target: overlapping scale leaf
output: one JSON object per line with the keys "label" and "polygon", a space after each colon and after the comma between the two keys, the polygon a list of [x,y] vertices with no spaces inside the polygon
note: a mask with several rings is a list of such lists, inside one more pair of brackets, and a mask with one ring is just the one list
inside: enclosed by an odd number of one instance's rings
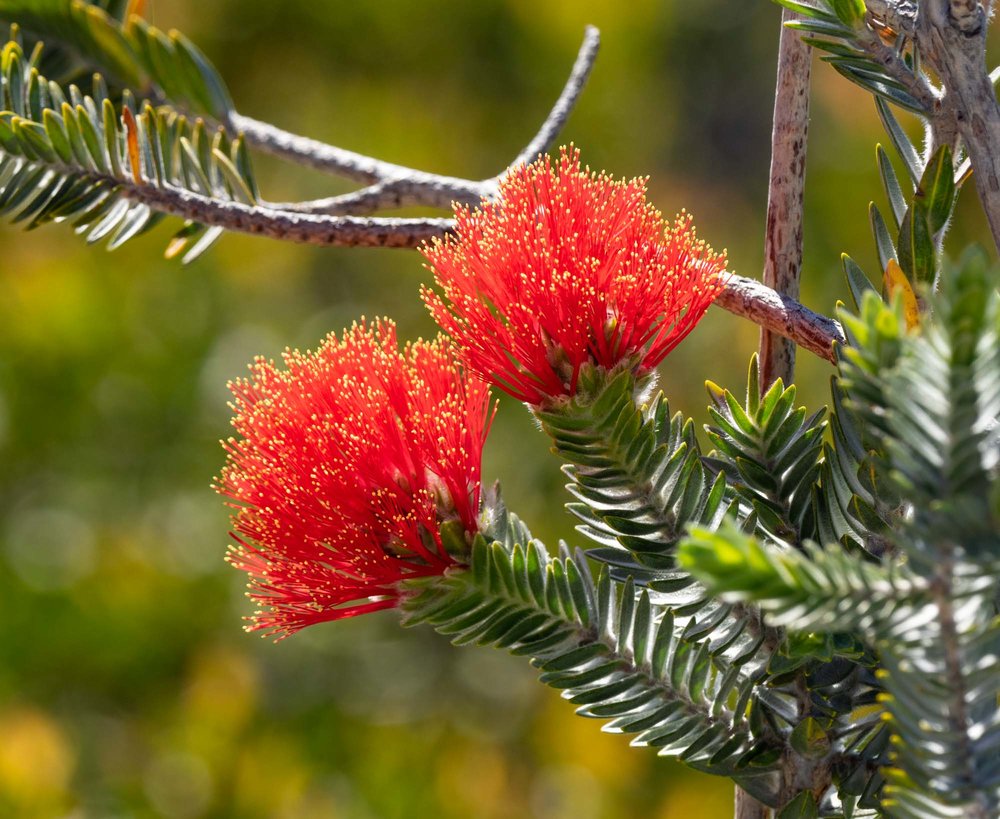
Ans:
{"label": "overlapping scale leaf", "polygon": [[[940,290],[929,297],[929,317],[919,333],[908,331],[900,309],[887,306],[874,296],[864,297],[859,316],[843,316],[850,343],[841,366],[848,402],[872,434],[872,447],[884,456],[872,468],[890,479],[902,503],[895,524],[897,545],[906,556],[905,569],[919,579],[927,591],[909,616],[898,617],[888,602],[866,631],[880,651],[894,736],[894,766],[887,770],[886,809],[898,816],[994,816],[1000,804],[1000,726],[996,705],[1000,687],[1000,626],[994,618],[997,580],[1000,573],[1000,517],[995,499],[1000,446],[995,429],[1000,426],[998,328],[997,274],[981,251],[969,251],[958,264],[944,267]],[[889,597],[881,592],[872,596],[884,602]]]}
{"label": "overlapping scale leaf", "polygon": [[[996,617],[996,588],[1000,573],[1000,520],[997,500],[1000,411],[1000,302],[996,290],[998,275],[981,252],[972,252],[943,272],[940,291],[929,298],[930,317],[918,331],[907,330],[900,306],[887,305],[873,293],[864,295],[859,316],[843,315],[848,342],[841,365],[846,399],[843,407],[863,422],[864,430],[835,432],[834,441],[859,451],[870,446],[884,457],[871,463],[892,480],[899,497],[893,550],[880,553],[881,564],[831,545],[801,551],[751,537],[733,527],[717,531],[702,529],[680,548],[679,559],[716,593],[761,605],[768,617],[790,629],[788,656],[819,644],[814,630],[859,636],[876,652],[881,670],[875,682],[863,678],[872,662],[864,656],[840,669],[859,676],[839,693],[835,678],[812,706],[832,709],[830,734],[841,746],[835,769],[842,806],[865,807],[882,797],[882,808],[898,816],[995,816],[1000,806],[1000,624]],[[891,745],[873,720],[878,705],[890,715]],[[841,657],[810,669],[810,675],[837,675]],[[886,782],[884,789],[876,774],[880,765]]]}
{"label": "overlapping scale leaf", "polygon": [[[924,802],[938,803],[946,812],[961,806],[969,817],[993,817],[1000,811],[1000,715],[997,708],[1000,682],[1000,621],[985,614],[981,595],[963,599],[955,593],[966,584],[960,580],[946,595],[940,595],[925,611],[926,626],[919,629],[887,629],[883,666],[895,740],[893,764],[887,772],[889,807],[896,816],[941,815],[933,810],[919,815],[913,807]],[[979,575],[970,582],[975,585],[983,578]]]}
{"label": "overlapping scale leaf", "polygon": [[[569,488],[581,502],[569,506],[584,522],[579,529],[601,545],[587,554],[610,566],[613,578],[632,578],[655,593],[651,599],[672,614],[674,632],[683,639],[701,642],[709,656],[729,663],[734,680],[754,694],[761,706],[753,712],[757,730],[782,737],[791,731],[797,718],[793,693],[769,684],[768,668],[782,642],[779,634],[764,624],[754,606],[728,603],[710,595],[674,560],[674,548],[689,523],[717,526],[727,511],[738,512],[738,501],[727,488],[723,474],[712,477],[704,465],[691,422],[670,414],[662,395],[647,406],[638,407],[634,395],[643,388],[630,373],[607,373],[595,370],[584,372],[576,398],[537,415],[568,464],[564,469],[573,480]],[[750,777],[740,785],[751,790],[761,785]]]}
{"label": "overlapping scale leaf", "polygon": [[635,404],[636,379],[630,371],[609,374],[595,368],[581,374],[579,393],[573,400],[536,414],[566,463],[564,470],[571,480],[568,489],[580,501],[567,506],[582,522],[578,529],[600,546],[587,554],[611,567],[613,576],[622,579],[628,577],[658,593],[657,600],[674,609],[678,627],[688,639],[706,639],[710,651],[742,667],[741,673],[751,678],[761,675],[776,644],[752,609],[734,607],[711,598],[674,560],[674,549],[689,524],[718,525],[735,500],[726,487],[724,475],[713,475],[705,468],[691,421],[670,415],[668,404],[661,395],[645,408]]}
{"label": "overlapping scale leaf", "polygon": [[911,511],[905,522],[905,547],[917,567],[932,573],[943,559],[939,543],[951,543],[968,560],[988,560],[1000,549],[1000,525],[994,496],[997,479],[997,425],[1000,421],[997,385],[1000,375],[995,350],[1000,312],[996,290],[997,275],[981,251],[973,251],[944,274],[941,291],[930,299],[935,319],[922,333],[908,333],[900,313],[874,297],[866,298],[860,316],[843,315],[845,330],[854,343],[843,351],[842,371],[851,404],[877,439],[896,488],[909,501]]}
{"label": "overlapping scale leaf", "polygon": [[779,380],[760,396],[758,364],[755,356],[751,361],[745,402],[741,403],[732,393],[709,382],[708,387],[714,405],[709,408],[713,423],[708,429],[709,436],[719,453],[708,462],[726,477],[728,483],[753,511],[759,530],[780,542],[796,544],[813,535],[815,524],[811,495],[820,473],[825,408],[807,417],[806,409],[795,407],[796,387],[785,387]]}
{"label": "overlapping scale leaf", "polygon": [[577,528],[603,547],[592,555],[603,561],[622,564],[643,579],[655,577],[655,570],[672,568],[672,551],[689,522],[711,523],[722,519],[728,499],[723,479],[711,479],[703,466],[692,422],[670,415],[669,406],[661,394],[647,407],[639,408],[634,401],[635,377],[627,370],[609,376],[592,367],[582,373],[580,395],[559,407],[536,412],[540,422],[553,441],[556,450],[567,462],[563,469],[571,481],[567,489],[580,501],[567,506],[583,523]]}
{"label": "overlapping scale leaf", "polygon": [[[409,625],[426,622],[459,644],[493,645],[530,658],[541,671],[541,681],[562,691],[563,697],[577,706],[578,714],[605,721],[604,730],[633,735],[632,745],[650,747],[706,772],[744,777],[762,798],[773,797],[777,739],[765,722],[754,717],[756,689],[724,660],[712,655],[705,641],[687,638],[678,632],[672,612],[652,602],[649,592],[612,579],[606,568],[595,581],[585,555],[562,547],[558,557],[551,557],[536,539],[525,544],[490,542],[480,534],[474,542],[469,570],[454,571],[444,578],[407,582],[410,591],[403,603],[404,622]],[[505,534],[522,527],[501,511],[493,519]]]}
{"label": "overlapping scale leaf", "polygon": [[[112,249],[149,229],[163,217],[141,196],[145,189],[180,189],[220,200],[252,204],[258,197],[247,152],[242,139],[232,141],[222,129],[211,133],[201,120],[190,121],[168,108],[138,107],[127,92],[120,108],[109,99],[103,81],[97,78],[89,96],[73,85],[65,89],[41,76],[35,66],[36,54],[28,58],[15,38],[0,53],[0,86],[3,108],[0,112],[0,214],[33,228],[50,221],[68,222],[91,242],[106,241]],[[188,222],[171,242],[168,256],[184,255],[184,261],[191,261],[219,237],[220,231]]]}
{"label": "overlapping scale leaf", "polygon": [[930,586],[926,579],[903,565],[891,567],[859,558],[836,545],[822,547],[807,543],[801,550],[761,541],[727,524],[718,531],[694,528],[680,548],[679,561],[704,583],[712,593],[736,600],[750,599],[759,601],[771,622],[797,631],[839,633],[872,631],[877,623],[890,624],[909,619],[930,601]]}
{"label": "overlapping scale leaf", "polygon": [[[857,796],[862,806],[878,794],[872,765],[881,765],[889,781],[887,805],[895,815],[914,816],[912,805],[940,803],[946,812],[925,815],[949,815],[950,806],[979,804],[985,812],[969,812],[970,816],[991,816],[998,805],[994,795],[1000,785],[1000,718],[996,706],[1000,683],[1000,624],[993,615],[992,600],[999,563],[988,572],[970,564],[958,564],[929,579],[904,564],[882,565],[861,561],[835,547],[808,547],[805,552],[760,542],[729,525],[718,531],[698,530],[680,547],[679,559],[714,592],[731,598],[757,601],[772,619],[815,640],[810,631],[861,633],[877,651],[881,669],[878,680],[850,679],[850,674],[867,674],[870,661],[852,667],[843,663],[845,702],[839,703],[826,692],[832,711],[828,716],[837,744],[840,800]],[[887,709],[895,739],[890,747],[882,723]],[[812,675],[837,674],[837,662],[818,667]]]}

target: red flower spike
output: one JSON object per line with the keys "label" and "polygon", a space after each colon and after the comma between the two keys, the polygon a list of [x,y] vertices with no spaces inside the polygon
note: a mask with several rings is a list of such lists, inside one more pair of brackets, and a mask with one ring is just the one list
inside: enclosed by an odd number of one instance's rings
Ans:
{"label": "red flower spike", "polygon": [[259,358],[251,367],[251,377],[232,383],[235,437],[223,444],[229,455],[217,490],[232,499],[235,546],[230,549],[229,562],[250,575],[250,596],[262,606],[247,628],[285,636],[309,625],[397,605],[400,580],[440,574],[460,561],[443,547],[440,524],[454,519],[467,534],[476,532],[480,495],[482,447],[492,418],[487,386],[477,379],[468,379],[456,363],[456,353],[448,339],[414,343],[399,351],[394,324],[387,321],[353,326],[339,341],[332,333],[315,353],[285,352],[283,370]]}
{"label": "red flower spike", "polygon": [[671,227],[646,199],[645,180],[618,181],[580,168],[579,151],[563,149],[556,171],[547,156],[513,171],[501,182],[497,199],[474,210],[456,206],[456,233],[422,248],[443,295],[424,287],[422,295],[437,323],[455,340],[471,370],[515,397],[532,405],[575,392],[581,366],[589,362],[609,369],[634,358],[640,371],[653,368],[692,330],[724,286],[725,257],[698,240],[688,215],[682,213]]}

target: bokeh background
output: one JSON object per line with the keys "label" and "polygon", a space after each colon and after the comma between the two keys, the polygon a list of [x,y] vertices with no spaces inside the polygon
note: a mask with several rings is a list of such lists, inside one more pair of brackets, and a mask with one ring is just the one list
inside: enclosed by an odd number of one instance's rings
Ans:
{"label": "bokeh background", "polygon": [[[218,440],[228,435],[227,380],[242,374],[253,355],[277,356],[285,346],[309,347],[360,316],[391,315],[410,337],[434,332],[416,294],[427,275],[414,251],[311,249],[233,235],[187,269],[161,259],[168,232],[161,229],[113,254],[85,246],[65,228],[49,227],[27,235],[5,226],[0,243],[0,817],[285,817],[495,819],[681,819],[731,816],[732,786],[627,746],[537,684],[525,661],[490,650],[456,649],[430,631],[402,631],[393,612],[316,627],[278,645],[242,633],[244,580],[224,564],[228,513],[209,487],[223,460]],[[591,166],[622,175],[649,174],[652,199],[667,213],[689,208],[705,239],[729,250],[732,270],[752,277],[760,270],[779,9],[764,0],[507,0],[325,3],[306,0],[149,0],[146,14],[156,25],[183,29],[220,67],[242,112],[381,158],[462,177],[492,176],[527,142],[562,86],[587,22],[602,28],[603,49],[588,89],[564,132]],[[817,64],[808,169],[804,302],[825,313],[847,297],[838,259],[843,250],[874,270],[866,207],[880,195],[873,157],[880,130],[868,96]],[[580,542],[566,513],[559,464],[521,406],[504,399],[486,454],[485,476],[502,480],[508,502],[546,540]],[[715,308],[665,365],[661,380],[674,408],[705,422],[705,378],[741,390],[758,330]],[[276,201],[345,191],[338,181],[262,159],[257,170],[266,196]],[[830,368],[802,353],[798,370],[803,404],[825,404]],[[986,235],[970,185],[948,247]]]}

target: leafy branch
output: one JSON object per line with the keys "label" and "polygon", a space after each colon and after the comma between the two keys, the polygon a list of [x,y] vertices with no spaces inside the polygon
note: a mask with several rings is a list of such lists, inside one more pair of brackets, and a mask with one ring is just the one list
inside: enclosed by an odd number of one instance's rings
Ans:
{"label": "leafy branch", "polygon": [[860,634],[880,658],[883,700],[894,736],[891,757],[880,761],[887,783],[882,803],[894,816],[994,816],[1000,804],[1000,772],[995,749],[1000,746],[1000,721],[996,709],[1000,676],[1000,622],[996,618],[997,542],[998,419],[1000,415],[1000,360],[996,352],[1000,329],[1000,298],[996,293],[997,275],[981,253],[973,251],[942,271],[940,292],[928,295],[928,317],[920,332],[908,331],[901,304],[886,305],[876,293],[865,293],[859,316],[842,315],[852,346],[845,349],[841,368],[847,408],[856,413],[881,456],[874,464],[904,501],[904,511],[893,523],[893,551],[877,562],[831,545],[805,545],[802,551],[755,539],[730,525],[714,531],[698,527],[679,548],[678,560],[711,590],[729,600],[760,604],[769,620],[801,635],[813,631]]}
{"label": "leafy branch", "polygon": [[840,73],[883,100],[924,117],[930,127],[926,158],[947,147],[958,160],[960,148],[967,151],[980,197],[996,243],[1000,247],[1000,151],[1000,107],[994,89],[994,77],[985,67],[988,4],[964,0],[919,3],[912,0],[776,0],[780,5],[798,12],[804,19],[788,24],[804,33],[809,44],[828,53],[824,58]]}
{"label": "leafy branch", "polygon": [[[125,21],[84,0],[42,0],[41,4],[19,0],[0,0],[0,19],[16,22],[41,37],[55,39],[84,59],[89,66],[136,93],[190,115],[203,116],[234,134],[242,134],[251,146],[298,164],[369,185],[350,194],[313,201],[270,206],[272,210],[362,216],[381,210],[417,206],[451,209],[452,202],[473,205],[496,194],[496,186],[506,169],[489,179],[473,180],[434,174],[378,159],[289,132],[238,113],[221,77],[202,52],[177,30],[165,34],[135,15]],[[561,94],[535,135],[509,166],[515,167],[550,149],[576,104],[595,62],[601,39],[597,28],[587,27],[575,62]],[[265,214],[243,215],[263,221]],[[408,231],[406,223],[396,225],[402,231]],[[302,225],[318,225],[314,221],[304,220]]]}
{"label": "leafy branch", "polygon": [[721,456],[710,460],[712,467],[727,475],[727,480],[750,509],[761,531],[781,541],[800,543],[804,533],[811,533],[813,489],[819,473],[825,410],[821,410],[808,417],[804,408],[795,408],[796,387],[785,387],[779,378],[762,395],[758,362],[755,356],[751,361],[745,407],[728,391],[708,381],[708,386],[714,405],[709,408],[713,423],[708,429],[709,436]]}
{"label": "leafy branch", "polygon": [[605,731],[635,734],[632,745],[651,747],[706,772],[740,777],[759,784],[774,767],[774,736],[753,716],[755,687],[724,660],[712,654],[706,642],[679,634],[672,613],[652,602],[648,590],[637,591],[631,582],[617,584],[605,569],[595,582],[586,558],[565,548],[553,559],[536,539],[517,543],[527,534],[515,519],[509,533],[507,512],[496,512],[493,528],[504,540],[491,543],[481,535],[473,543],[470,568],[426,581],[406,581],[407,594],[402,605],[405,625],[428,623],[458,644],[490,645],[531,657],[545,684],[562,690],[563,697],[578,706],[580,715],[606,720]]}

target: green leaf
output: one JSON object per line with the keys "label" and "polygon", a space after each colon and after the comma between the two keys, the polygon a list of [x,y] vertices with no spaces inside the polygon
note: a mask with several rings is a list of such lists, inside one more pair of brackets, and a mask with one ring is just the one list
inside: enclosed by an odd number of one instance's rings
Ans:
{"label": "green leaf", "polygon": [[857,264],[846,254],[842,254],[841,258],[845,274],[852,297],[855,303],[856,308],[860,306],[865,292],[878,292],[870,280]]}
{"label": "green leaf", "polygon": [[820,759],[827,755],[831,747],[831,739],[818,720],[808,716],[797,725],[790,736],[789,741],[792,748],[801,756],[808,759]]}
{"label": "green leaf", "polygon": [[62,118],[52,110],[45,110],[42,118],[49,143],[55,152],[64,163],[71,164],[74,160],[73,152]]}
{"label": "green leaf", "polygon": [[811,793],[806,791],[801,793],[790,802],[778,814],[777,819],[818,819],[819,815],[819,811],[814,798]]}
{"label": "green leaf", "polygon": [[793,30],[813,33],[828,37],[833,37],[841,39],[851,39],[854,33],[853,29],[844,25],[838,20],[817,17],[786,22],[785,27]]}
{"label": "green leaf", "polygon": [[777,4],[792,11],[796,12],[808,18],[827,20],[831,22],[836,22],[837,18],[830,10],[828,5],[822,0],[774,0]]}
{"label": "green leaf", "polygon": [[867,12],[864,0],[831,0],[833,8],[838,18],[849,25],[855,26],[863,20]]}
{"label": "green leaf", "polygon": [[907,210],[907,199],[900,185],[891,161],[881,145],[876,145],[876,151],[877,163],[885,192],[894,218],[895,226],[897,230]]}
{"label": "green leaf", "polygon": [[747,390],[747,406],[743,408],[733,394],[712,385],[710,392],[716,405],[708,410],[713,424],[707,428],[710,439],[718,451],[717,460],[726,465],[722,470],[729,476],[736,494],[755,511],[761,534],[795,542],[814,535],[809,518],[811,488],[821,453],[822,412],[807,419],[804,408],[794,409],[796,390],[794,386],[786,388],[778,380],[760,400],[756,363],[752,360]]}
{"label": "green leaf", "polygon": [[875,102],[878,113],[893,146],[902,160],[907,171],[913,183],[917,184],[921,177],[922,165],[917,151],[884,100],[876,97]]}
{"label": "green leaf", "polygon": [[[579,714],[608,721],[605,730],[635,734],[632,745],[652,746],[699,769],[726,775],[735,773],[737,760],[749,751],[752,743],[746,713],[755,703],[753,682],[732,673],[728,662],[712,654],[705,643],[682,636],[670,611],[652,603],[647,592],[613,582],[605,572],[596,584],[583,555],[571,556],[566,549],[555,559],[535,540],[526,552],[519,544],[488,543],[481,534],[472,545],[471,570],[407,582],[402,607],[405,624],[428,623],[458,644],[489,644],[529,657],[542,670],[541,681],[562,691],[565,698],[577,705]],[[579,617],[574,606],[573,585],[585,590],[574,599],[581,601],[587,617]],[[505,529],[508,513],[500,508],[493,518]],[[604,623],[596,637],[590,623]],[[563,585],[559,578],[572,578]]]}
{"label": "green leaf", "polygon": [[107,74],[122,85],[149,96],[157,89],[165,93],[171,103],[183,109],[224,121],[233,109],[231,98],[219,74],[200,50],[179,32],[164,33],[150,26],[142,18],[134,17],[126,24],[97,6],[82,0],[0,0],[0,20],[19,23],[26,29],[52,45],[59,44],[87,60],[94,69]]}
{"label": "green leaf", "polygon": [[890,235],[884,219],[874,202],[869,204],[869,214],[870,224],[875,243],[880,267],[883,272],[890,260],[898,260],[896,247]]}
{"label": "green leaf", "polygon": [[919,199],[915,198],[913,203],[905,215],[900,228],[899,243],[899,264],[911,281],[921,283],[933,283],[935,272],[935,249],[927,206]]}
{"label": "green leaf", "polygon": [[[0,53],[0,72],[4,93],[14,110],[0,112],[0,199],[4,204],[4,212],[30,229],[57,220],[71,223],[92,242],[105,239],[112,250],[156,224],[163,216],[136,199],[135,185],[189,190],[227,202],[254,203],[256,195],[247,151],[241,139],[233,144],[221,131],[211,138],[200,120],[193,125],[168,108],[156,109],[145,103],[141,115],[128,89],[122,92],[121,109],[109,100],[104,82],[97,78],[94,84],[96,98],[84,95],[74,85],[65,91],[36,72],[37,53],[27,61],[19,44],[11,40]],[[167,249],[170,256],[184,254],[184,261],[191,262],[223,234],[221,229],[186,226]],[[132,176],[132,149],[142,170],[141,184]],[[123,123],[122,110],[132,112],[132,132]]]}
{"label": "green leaf", "polygon": [[944,227],[951,215],[955,202],[956,188],[952,155],[950,148],[945,144],[930,159],[915,193],[914,201],[919,200],[926,211],[930,233],[935,234]]}
{"label": "green leaf", "polygon": [[828,62],[843,76],[873,94],[878,101],[888,101],[911,112],[924,116],[928,113],[924,105],[907,91],[904,87],[883,72],[877,63],[864,61],[864,69],[855,65],[853,60],[845,60],[837,57],[823,58]]}

